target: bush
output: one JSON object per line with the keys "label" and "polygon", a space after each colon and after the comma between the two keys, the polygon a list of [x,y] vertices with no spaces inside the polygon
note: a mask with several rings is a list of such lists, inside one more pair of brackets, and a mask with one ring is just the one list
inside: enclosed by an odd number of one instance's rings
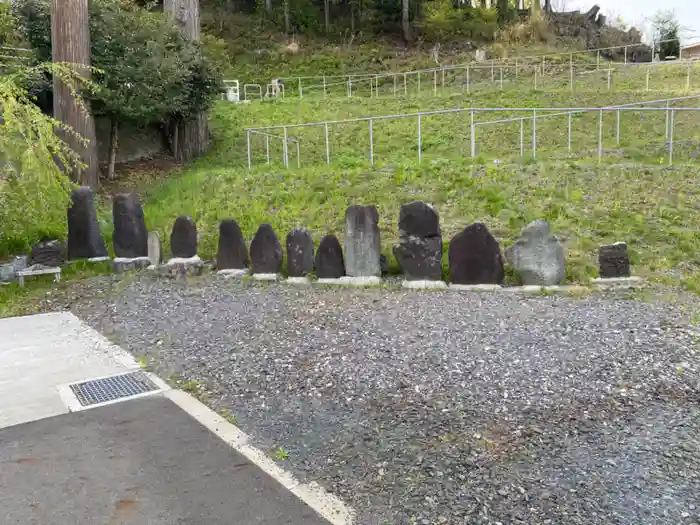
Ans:
{"label": "bush", "polygon": [[498,15],[495,9],[467,8],[454,8],[451,0],[435,0],[425,4],[425,17],[421,25],[424,37],[429,41],[448,41],[458,39],[467,39],[477,42],[485,43],[493,41],[498,31]]}

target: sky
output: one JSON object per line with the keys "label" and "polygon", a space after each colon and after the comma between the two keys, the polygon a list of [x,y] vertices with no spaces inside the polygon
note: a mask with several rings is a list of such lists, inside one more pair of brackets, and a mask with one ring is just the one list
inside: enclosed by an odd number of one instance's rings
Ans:
{"label": "sky", "polygon": [[700,0],[666,0],[662,2],[654,0],[552,0],[552,5],[556,11],[567,10],[580,10],[584,12],[597,3],[601,7],[601,11],[612,20],[620,16],[626,24],[635,26],[644,32],[647,37],[651,37],[651,25],[649,21],[660,9],[674,11],[677,19],[685,29],[681,36],[682,44],[700,42]]}

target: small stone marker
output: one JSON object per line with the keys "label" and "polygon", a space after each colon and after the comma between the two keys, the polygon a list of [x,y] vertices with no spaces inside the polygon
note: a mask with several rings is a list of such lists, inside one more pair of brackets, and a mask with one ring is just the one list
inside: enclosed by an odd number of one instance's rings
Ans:
{"label": "small stone marker", "polygon": [[148,233],[147,248],[148,257],[151,265],[157,265],[161,264],[162,260],[162,242],[158,233],[154,231]]}
{"label": "small stone marker", "polygon": [[618,278],[631,276],[630,262],[627,244],[623,242],[619,242],[611,245],[604,245],[599,248],[599,260],[600,278]]}
{"label": "small stone marker", "polygon": [[345,276],[345,270],[344,259],[341,245],[338,239],[335,235],[330,234],[324,237],[320,243],[315,258],[315,264],[316,274],[319,279],[336,279]]}
{"label": "small stone marker", "polygon": [[287,235],[286,242],[287,266],[287,273],[289,277],[304,277],[308,275],[313,271],[314,261],[314,246],[312,236],[308,230],[301,228],[295,228]]}
{"label": "small stone marker", "polygon": [[31,248],[29,261],[29,265],[34,265],[39,264],[44,266],[55,267],[63,265],[65,262],[65,247],[59,240],[43,240],[38,243],[34,244]]}
{"label": "small stone marker", "polygon": [[375,206],[368,206],[352,205],[346,211],[345,219],[346,223],[345,240],[345,266],[347,275],[355,277],[381,276],[380,253],[380,237],[378,224],[379,216]]}
{"label": "small stone marker", "polygon": [[185,216],[178,216],[175,221],[170,238],[172,256],[175,258],[190,258],[195,256],[197,252],[197,234],[196,225],[192,218]]}
{"label": "small stone marker", "polygon": [[494,284],[499,285],[503,283],[504,275],[504,268],[499,244],[483,223],[475,223],[470,225],[451,239],[448,251],[450,281],[454,284],[464,285],[487,284]]}
{"label": "small stone marker", "polygon": [[26,255],[14,257],[11,261],[0,265],[0,282],[10,282],[15,280],[18,276],[18,272],[27,268],[29,259]]}
{"label": "small stone marker", "polygon": [[129,258],[146,257],[148,253],[148,232],[146,226],[142,207],[138,195],[134,193],[123,193],[115,196],[113,202],[113,221],[114,225],[113,244],[116,257],[123,258]]}
{"label": "small stone marker", "polygon": [[271,225],[262,223],[259,227],[251,243],[250,250],[250,255],[252,270],[253,273],[264,274],[276,274],[281,271],[283,262],[283,254],[281,245]]}
{"label": "small stone marker", "polygon": [[524,285],[548,286],[558,284],[566,278],[566,263],[564,247],[551,232],[549,224],[543,220],[535,220],[522,230],[520,238],[511,246],[505,250],[505,255],[507,260],[520,275]]}
{"label": "small stone marker", "polygon": [[248,250],[240,228],[236,221],[232,219],[222,220],[219,227],[219,237],[217,259],[217,270],[233,269],[242,270],[248,268],[249,264]]}
{"label": "small stone marker", "polygon": [[431,280],[438,281],[442,279],[442,240],[439,222],[439,216],[433,207],[422,201],[414,201],[401,206],[399,218],[399,230],[400,238],[399,243],[394,246],[393,253],[400,265],[407,280]]}
{"label": "small stone marker", "polygon": [[85,258],[106,257],[107,251],[100,230],[94,205],[93,194],[89,187],[80,187],[72,191],[72,203],[67,212],[68,224],[68,260]]}

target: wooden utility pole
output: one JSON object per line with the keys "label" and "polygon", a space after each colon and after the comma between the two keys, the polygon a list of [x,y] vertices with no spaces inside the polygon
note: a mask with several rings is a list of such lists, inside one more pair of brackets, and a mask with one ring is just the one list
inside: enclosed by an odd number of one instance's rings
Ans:
{"label": "wooden utility pole", "polygon": [[[99,184],[98,159],[95,123],[87,100],[80,100],[71,92],[79,89],[79,82],[73,82],[69,86],[54,74],[53,95],[54,118],[69,127],[81,137],[76,137],[70,133],[61,133],[62,137],[72,149],[78,153],[85,167],[72,175],[75,182],[96,189]],[[85,78],[90,78],[91,52],[88,9],[88,0],[53,0],[51,21],[52,59],[53,63],[69,63],[76,73]],[[87,143],[82,142],[80,138],[84,139]]]}
{"label": "wooden utility pole", "polygon": [[402,0],[402,35],[405,42],[407,45],[411,40],[411,32],[409,16],[409,0]]}
{"label": "wooden utility pole", "polygon": [[[172,151],[176,160],[180,162],[189,161],[204,154],[208,150],[209,142],[207,117],[205,113],[201,113],[185,121],[171,123],[169,133]],[[164,0],[163,7],[166,14],[181,27],[184,35],[192,41],[199,41],[200,33],[199,0]]]}

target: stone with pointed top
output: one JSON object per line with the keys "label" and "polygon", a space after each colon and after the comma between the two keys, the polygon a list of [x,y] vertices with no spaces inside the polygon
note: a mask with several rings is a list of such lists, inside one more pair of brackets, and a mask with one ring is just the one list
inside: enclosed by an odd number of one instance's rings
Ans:
{"label": "stone with pointed top", "polygon": [[250,256],[252,273],[262,273],[269,274],[278,273],[282,270],[283,256],[281,245],[271,225],[262,223],[259,227],[250,245]]}
{"label": "stone with pointed top", "polygon": [[504,268],[499,244],[483,223],[475,223],[470,225],[451,239],[448,251],[450,281],[455,284],[502,284],[504,277]]}
{"label": "stone with pointed top", "polygon": [[240,228],[236,221],[232,219],[227,219],[220,222],[217,261],[217,270],[224,270],[233,269],[242,270],[247,269],[249,265],[249,261],[248,250]]}
{"label": "stone with pointed top", "polygon": [[148,250],[148,235],[143,210],[138,195],[134,193],[122,193],[115,196],[113,202],[113,222],[114,226],[113,239],[113,244],[115,255],[121,258],[134,258],[147,256]]}
{"label": "stone with pointed top", "polygon": [[287,235],[286,242],[287,266],[287,273],[289,277],[303,277],[308,275],[313,271],[314,265],[314,246],[312,236],[308,230],[301,228],[295,228]]}
{"label": "stone with pointed top", "polygon": [[95,209],[92,190],[87,187],[81,187],[72,191],[72,203],[67,212],[68,224],[68,233],[67,254],[69,260],[80,259],[87,259],[95,257],[104,257],[108,255],[107,250],[101,232]]}
{"label": "stone with pointed top", "polygon": [[192,218],[187,216],[180,216],[176,218],[170,237],[171,251],[173,258],[189,258],[194,257],[197,253],[197,232],[196,225]]}
{"label": "stone with pointed top", "polygon": [[335,235],[330,234],[324,237],[321,241],[316,252],[315,263],[316,274],[319,279],[336,279],[345,276],[345,270],[344,259],[341,245],[338,239]]}

